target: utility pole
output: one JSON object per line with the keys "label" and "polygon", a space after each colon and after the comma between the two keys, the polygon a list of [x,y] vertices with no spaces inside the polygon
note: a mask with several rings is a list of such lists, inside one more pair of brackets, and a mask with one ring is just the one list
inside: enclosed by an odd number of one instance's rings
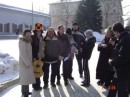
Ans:
{"label": "utility pole", "polygon": [[32,29],[30,30],[33,30],[34,25],[33,22],[34,24],[33,12],[34,12],[33,9],[33,0],[32,3]]}

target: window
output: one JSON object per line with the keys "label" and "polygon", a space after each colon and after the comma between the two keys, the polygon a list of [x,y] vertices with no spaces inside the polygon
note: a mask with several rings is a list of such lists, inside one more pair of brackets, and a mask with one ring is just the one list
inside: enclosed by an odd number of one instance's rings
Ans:
{"label": "window", "polygon": [[9,25],[11,24],[8,23],[6,24],[4,24],[4,32],[8,32],[9,34]]}
{"label": "window", "polygon": [[12,32],[15,33],[17,32],[17,25],[13,23],[12,24]]}
{"label": "window", "polygon": [[0,25],[0,32],[4,31],[3,30],[1,22]]}

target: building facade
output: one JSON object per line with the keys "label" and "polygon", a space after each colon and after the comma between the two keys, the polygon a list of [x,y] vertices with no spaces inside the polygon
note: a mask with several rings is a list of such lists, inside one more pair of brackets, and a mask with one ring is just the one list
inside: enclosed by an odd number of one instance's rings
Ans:
{"label": "building facade", "polygon": [[[62,24],[66,26],[67,27],[72,27],[72,25],[75,13],[80,2],[81,1],[78,1],[74,2],[68,2],[60,3],[62,2],[54,3],[50,4],[49,7],[49,13],[51,17],[51,26],[55,28],[56,30],[58,26],[58,25]],[[104,29],[116,22],[122,22],[123,24],[122,14],[123,16],[121,2],[123,0],[99,0],[101,7],[103,17],[103,21],[102,25],[103,29]]]}
{"label": "building facade", "polygon": [[43,29],[46,30],[51,24],[51,17],[47,14],[37,12],[25,9],[23,9],[19,8],[6,5],[2,4],[0,4],[0,34],[5,34],[18,33],[16,32],[22,33],[24,30],[25,29],[27,28],[33,30],[34,28],[35,23],[42,23],[44,25]]}

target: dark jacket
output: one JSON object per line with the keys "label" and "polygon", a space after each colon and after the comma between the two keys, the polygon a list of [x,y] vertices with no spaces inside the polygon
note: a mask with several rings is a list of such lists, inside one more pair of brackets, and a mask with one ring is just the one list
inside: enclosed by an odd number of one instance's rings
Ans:
{"label": "dark jacket", "polygon": [[[106,81],[108,79],[108,75],[109,71],[108,72],[109,66],[109,65],[108,61],[111,56],[113,48],[109,42],[110,38],[107,38],[105,37],[102,42],[98,45],[98,51],[100,52],[99,55],[97,66],[96,71],[96,78],[98,79],[102,79],[100,80]],[[101,46],[99,45],[102,44],[106,44],[107,46],[108,47],[104,48]]]}
{"label": "dark jacket", "polygon": [[64,35],[58,35],[58,38],[61,43],[61,48],[60,48],[62,51],[61,56],[65,57],[69,56],[67,55],[71,53],[71,48],[69,39],[67,34],[62,34]]}
{"label": "dark jacket", "polygon": [[[38,59],[39,46],[40,38],[39,38],[35,35],[33,35],[32,38],[32,44],[31,42],[32,46],[32,57]],[[42,38],[41,36],[42,40],[44,39]]]}
{"label": "dark jacket", "polygon": [[116,60],[112,60],[114,61],[118,62],[117,63],[115,67],[116,67],[118,78],[121,80],[125,80],[130,79],[130,71],[129,73],[130,69],[130,35],[127,33],[125,32],[121,34],[119,38],[119,42],[117,44],[117,46],[116,46],[119,51],[119,53]]}
{"label": "dark jacket", "polygon": [[95,46],[96,38],[94,36],[90,38],[89,39],[84,41],[83,46],[83,58],[89,60],[91,56],[94,46]]}
{"label": "dark jacket", "polygon": [[82,53],[83,44],[85,40],[85,38],[84,34],[80,33],[82,32],[76,31],[78,32],[73,32],[72,37],[73,35],[74,41],[75,41],[77,45],[76,45],[79,53]]}
{"label": "dark jacket", "polygon": [[45,45],[46,43],[45,48],[45,54],[44,61],[47,62],[54,62],[58,61],[58,58],[61,53],[60,50],[61,52],[60,47],[60,42],[57,37],[53,37],[53,39],[51,39],[48,37],[47,37],[43,40],[45,40]]}

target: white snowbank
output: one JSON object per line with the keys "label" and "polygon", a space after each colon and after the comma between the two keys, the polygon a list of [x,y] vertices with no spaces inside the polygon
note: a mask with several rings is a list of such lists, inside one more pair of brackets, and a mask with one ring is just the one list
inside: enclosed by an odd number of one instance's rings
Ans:
{"label": "white snowbank", "polygon": [[0,83],[8,80],[13,78],[15,76],[16,78],[16,74],[18,77],[18,61],[8,54],[4,53],[0,51]]}
{"label": "white snowbank", "polygon": [[100,42],[104,39],[104,35],[99,33],[100,32],[93,32],[93,34],[96,38],[96,41],[99,42]]}

